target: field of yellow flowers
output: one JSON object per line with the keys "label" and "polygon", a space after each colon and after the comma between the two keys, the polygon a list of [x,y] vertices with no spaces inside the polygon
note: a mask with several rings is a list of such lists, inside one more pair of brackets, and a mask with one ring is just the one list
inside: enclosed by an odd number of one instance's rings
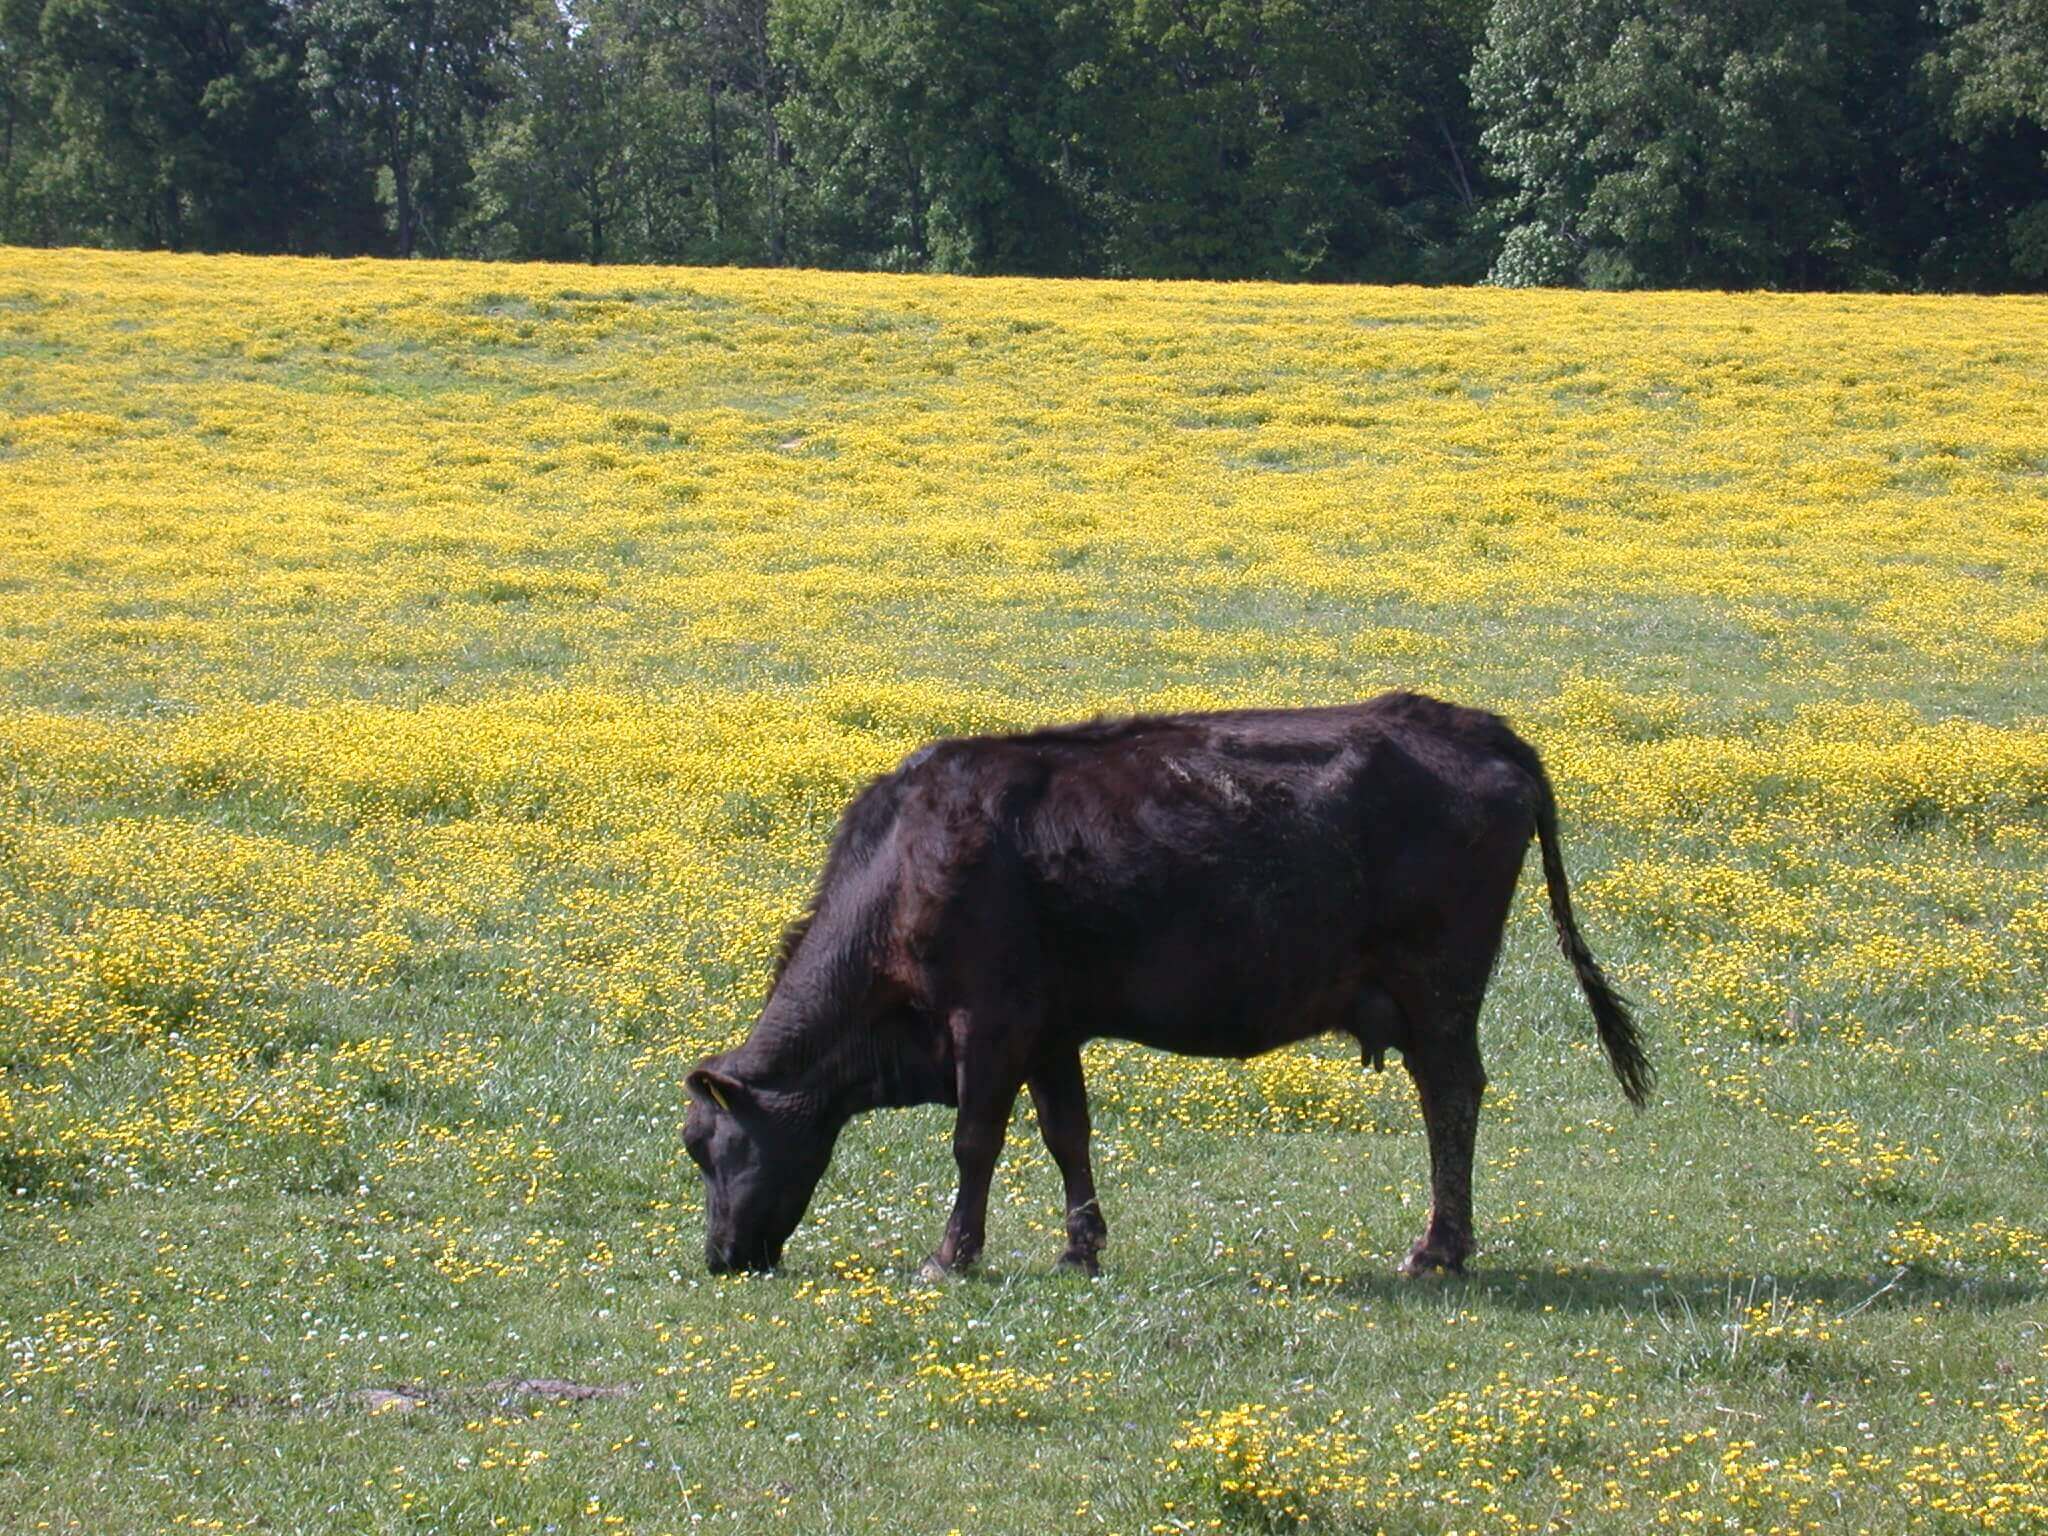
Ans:
{"label": "field of yellow flowers", "polygon": [[[2032,299],[1548,294],[288,261],[0,250],[0,1527],[10,1531],[641,1531],[2041,1532],[2048,1529],[2048,303]],[[710,1280],[679,1084],[694,1059],[742,1034],[841,804],[923,739],[1117,710],[1348,700],[1398,683],[1505,710],[1549,758],[1591,943],[1641,1002],[1663,1085],[1649,1113],[1625,1112],[1531,891],[1524,891],[1482,1029],[1491,1073],[1470,1278],[1402,1283],[1390,1271],[1423,1222],[1425,1151],[1406,1078],[1318,1044],[1238,1067],[1097,1046],[1090,1062],[1110,1248],[1098,1283],[1057,1274],[1058,1182],[1022,1108],[998,1181],[984,1274],[935,1289],[916,1282],[953,1180],[944,1110],[886,1112],[854,1127],[779,1277]]]}

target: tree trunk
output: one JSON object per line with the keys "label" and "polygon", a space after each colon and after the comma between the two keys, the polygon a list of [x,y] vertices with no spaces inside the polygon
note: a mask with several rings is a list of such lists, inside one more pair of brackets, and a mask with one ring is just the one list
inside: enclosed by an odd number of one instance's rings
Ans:
{"label": "tree trunk", "polygon": [[721,251],[725,225],[723,205],[720,144],[718,130],[718,98],[714,83],[707,72],[705,86],[710,158],[709,173],[711,200],[711,234],[714,251]]}
{"label": "tree trunk", "polygon": [[15,92],[11,85],[8,92],[4,142],[0,142],[0,195],[4,195],[4,203],[0,203],[0,240],[21,241],[24,237],[14,226],[16,209],[18,201],[13,165],[17,118]]}
{"label": "tree trunk", "polygon": [[784,197],[784,149],[769,93],[763,89],[763,112],[766,122],[770,232],[769,245],[771,264],[779,266],[786,264],[787,258]]}
{"label": "tree trunk", "polygon": [[766,167],[768,250],[771,264],[785,265],[788,257],[784,191],[785,149],[776,115],[776,68],[769,36],[767,0],[758,0],[746,10],[746,22],[753,74],[761,119],[762,142]]}
{"label": "tree trunk", "polygon": [[401,158],[393,161],[394,184],[398,226],[398,256],[408,258],[413,255],[415,238],[415,215],[411,199],[407,163]]}
{"label": "tree trunk", "polygon": [[1476,198],[1454,138],[1442,113],[1437,112],[1436,122],[1452,165],[1455,183],[1463,206],[1469,209],[1476,205]]}
{"label": "tree trunk", "polygon": [[920,271],[929,267],[929,251],[927,233],[928,206],[918,165],[913,155],[905,153],[907,199],[909,204],[913,250]]}
{"label": "tree trunk", "polygon": [[387,156],[393,179],[397,218],[398,253],[401,258],[408,258],[413,254],[416,216],[413,201],[410,175],[411,157],[406,146],[402,122],[402,112],[396,102],[387,102]]}

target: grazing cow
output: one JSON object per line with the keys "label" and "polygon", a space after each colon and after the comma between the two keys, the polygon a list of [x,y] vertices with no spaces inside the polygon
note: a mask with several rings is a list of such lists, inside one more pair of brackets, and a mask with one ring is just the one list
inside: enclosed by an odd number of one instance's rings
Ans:
{"label": "grazing cow", "polygon": [[1409,693],[1391,693],[1358,705],[1144,717],[929,744],[860,793],[842,817],[809,911],[790,928],[762,1014],[746,1042],[691,1072],[686,1147],[707,1178],[707,1260],[712,1271],[774,1268],[850,1118],[877,1107],[938,1102],[955,1107],[959,1195],[927,1274],[964,1270],[981,1253],[989,1185],[1019,1087],[1029,1087],[1044,1138],[1065,1182],[1067,1264],[1093,1274],[1106,1233],[1092,1178],[1081,1047],[1093,1037],[1116,1037],[1188,1055],[1246,1058],[1326,1032],[1350,1033],[1375,1069],[1396,1048],[1417,1087],[1432,1164],[1432,1212],[1402,1271],[1459,1270],[1472,1248],[1470,1181],[1484,1074],[1475,1026],[1529,839],[1538,838],[1554,922],[1626,1097],[1641,1106],[1652,1079],[1633,1019],[1590,955],[1573,918],[1550,784],[1536,752],[1496,716]]}

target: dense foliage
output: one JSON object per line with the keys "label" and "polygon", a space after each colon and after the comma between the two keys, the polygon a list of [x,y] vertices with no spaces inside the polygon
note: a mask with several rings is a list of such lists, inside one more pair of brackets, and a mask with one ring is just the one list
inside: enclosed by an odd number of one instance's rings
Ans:
{"label": "dense foliage", "polygon": [[1208,0],[160,0],[0,0],[0,242],[184,249],[800,265],[940,271],[1685,286],[2029,288],[2048,282],[2048,15],[2042,0],[1583,0]]}

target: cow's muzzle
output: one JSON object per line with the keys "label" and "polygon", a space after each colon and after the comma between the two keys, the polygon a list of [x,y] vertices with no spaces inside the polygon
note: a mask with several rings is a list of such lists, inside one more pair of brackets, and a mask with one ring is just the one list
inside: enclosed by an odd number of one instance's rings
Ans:
{"label": "cow's muzzle", "polygon": [[781,1256],[779,1244],[717,1245],[706,1243],[706,1266],[713,1275],[741,1272],[766,1273],[778,1268]]}

